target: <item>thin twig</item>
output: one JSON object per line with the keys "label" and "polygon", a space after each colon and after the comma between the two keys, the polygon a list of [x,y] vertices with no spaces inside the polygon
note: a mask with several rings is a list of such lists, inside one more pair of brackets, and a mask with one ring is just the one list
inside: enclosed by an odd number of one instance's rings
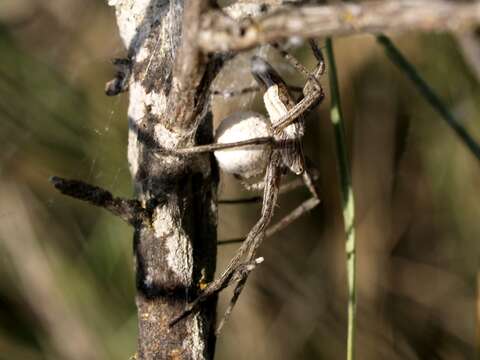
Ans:
{"label": "thin twig", "polygon": [[280,41],[293,37],[313,38],[317,37],[347,35],[366,33],[399,32],[418,30],[425,31],[451,31],[468,30],[480,23],[480,4],[476,2],[469,3],[443,0],[405,0],[403,1],[373,1],[358,3],[344,3],[332,5],[310,5],[294,7],[285,6],[271,12],[253,21],[240,23],[233,20],[219,11],[212,11],[204,15],[198,38],[199,46],[206,52],[241,50],[252,48],[258,45]]}
{"label": "thin twig", "polygon": [[390,59],[413,83],[420,93],[427,101],[439,114],[459,137],[477,159],[480,160],[480,146],[473,138],[466,129],[445,104],[435,92],[421,76],[412,64],[406,59],[389,38],[384,35],[381,35],[377,37],[378,42],[383,46],[385,51]]}
{"label": "thin twig", "polygon": [[343,117],[341,107],[338,81],[332,42],[330,38],[326,39],[326,48],[329,61],[329,71],[331,98],[331,119],[334,129],[340,177],[344,227],[346,235],[346,256],[348,291],[348,322],[347,345],[347,360],[353,360],[355,357],[355,337],[356,315],[356,291],[355,287],[356,277],[356,257],[355,234],[354,221],[355,223],[354,202],[352,184],[349,167],[348,152],[346,142]]}
{"label": "thin twig", "polygon": [[138,200],[132,200],[115,197],[108,191],[99,187],[91,185],[79,180],[69,180],[54,176],[50,180],[56,189],[63,194],[89,203],[96,206],[101,207],[130,224],[133,225],[143,217],[146,211]]}

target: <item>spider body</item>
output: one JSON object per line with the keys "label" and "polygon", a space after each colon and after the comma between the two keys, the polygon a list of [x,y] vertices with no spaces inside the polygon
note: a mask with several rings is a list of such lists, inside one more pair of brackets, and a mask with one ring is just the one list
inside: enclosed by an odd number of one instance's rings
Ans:
{"label": "spider body", "polygon": [[[234,135],[233,142],[211,144],[188,149],[183,149],[178,152],[186,154],[211,151],[217,152],[242,147],[256,145],[262,145],[268,154],[268,160],[264,171],[263,184],[262,209],[259,219],[251,229],[227,267],[220,276],[201,290],[198,297],[188,304],[184,312],[174,319],[170,324],[174,324],[194,311],[199,304],[233,284],[235,287],[233,296],[217,331],[219,331],[230,314],[247,280],[249,274],[260,262],[255,257],[258,249],[265,237],[283,228],[303,214],[317,206],[320,202],[318,192],[314,183],[314,175],[311,167],[306,166],[301,143],[304,131],[303,119],[305,114],[322,101],[324,94],[318,79],[324,72],[325,67],[321,53],[314,41],[309,41],[313,52],[319,63],[311,74],[297,61],[291,55],[285,56],[295,68],[299,69],[309,77],[303,89],[303,97],[299,102],[295,102],[288,90],[289,88],[274,68],[263,59],[259,57],[252,57],[252,74],[264,92],[264,103],[270,118],[271,136],[254,139],[248,138],[241,134]],[[303,182],[313,196],[306,200],[289,214],[268,230],[280,192],[280,185],[282,176],[286,167],[296,174],[302,175]],[[219,126],[224,126],[228,130],[232,130],[237,123],[244,120],[242,116],[236,114],[237,118],[233,123]],[[292,188],[288,183],[284,188]],[[222,168],[222,160],[218,163]]]}
{"label": "spider body", "polygon": [[[270,64],[260,57],[254,56],[251,62],[252,73],[260,87],[264,91],[263,100],[271,122],[274,127],[295,105],[295,102],[288,89],[287,85],[276,71]],[[275,140],[278,141],[282,157],[283,164],[293,172],[298,175],[302,174],[304,170],[304,160],[301,139],[304,133],[304,124],[303,119],[298,119],[297,121],[289,125],[274,135]]]}

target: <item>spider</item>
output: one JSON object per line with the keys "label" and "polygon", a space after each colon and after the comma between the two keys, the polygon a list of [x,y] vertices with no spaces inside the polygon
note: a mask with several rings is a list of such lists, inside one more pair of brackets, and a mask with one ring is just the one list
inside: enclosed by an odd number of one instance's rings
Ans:
{"label": "spider", "polygon": [[[264,93],[263,97],[269,120],[253,112],[237,113],[224,120],[217,130],[217,143],[178,150],[180,154],[188,154],[213,151],[222,170],[235,174],[249,188],[263,188],[262,208],[260,218],[252,228],[227,267],[220,276],[205,287],[194,301],[188,304],[184,311],[172,321],[172,325],[192,313],[199,304],[231,285],[235,285],[234,294],[217,329],[218,333],[230,315],[250,273],[264,258],[256,258],[257,251],[265,237],[283,227],[320,203],[318,192],[314,184],[315,173],[303,153],[302,139],[304,131],[304,115],[323,100],[325,95],[318,79],[325,73],[325,63],[321,52],[314,41],[310,39],[309,43],[318,64],[311,74],[292,56],[280,48],[278,44],[273,45],[293,66],[308,77],[299,100],[295,101],[287,84],[267,61],[257,55],[251,58],[251,71],[260,88]],[[311,198],[303,203],[274,226],[268,229],[281,189],[280,182],[287,169],[300,176],[311,194]],[[264,174],[261,182],[254,184],[248,183],[249,178],[260,173]],[[244,148],[243,157],[237,151],[232,148]],[[225,143],[225,139],[230,140],[233,133],[235,141]],[[237,130],[246,130],[241,134],[237,134]],[[286,184],[285,188],[292,187]]]}

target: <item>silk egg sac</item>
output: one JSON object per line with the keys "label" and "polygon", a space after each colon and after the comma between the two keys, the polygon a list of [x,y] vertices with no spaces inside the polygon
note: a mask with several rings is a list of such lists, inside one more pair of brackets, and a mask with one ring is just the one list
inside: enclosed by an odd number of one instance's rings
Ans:
{"label": "silk egg sac", "polygon": [[[241,147],[215,151],[214,154],[220,167],[224,172],[242,177],[247,179],[262,174],[265,170],[269,159],[270,149],[268,144],[250,145]],[[229,143],[247,140],[255,138],[266,137],[271,136],[271,126],[269,120],[261,114],[254,112],[236,112],[223,119],[216,131],[215,139],[216,143]]]}

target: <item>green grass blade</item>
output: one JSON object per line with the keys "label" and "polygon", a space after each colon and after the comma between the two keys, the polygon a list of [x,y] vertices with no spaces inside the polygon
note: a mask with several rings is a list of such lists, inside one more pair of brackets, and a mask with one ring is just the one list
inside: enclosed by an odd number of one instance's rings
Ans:
{"label": "green grass blade", "polygon": [[480,145],[476,142],[457,118],[453,114],[441,99],[421,76],[415,68],[403,55],[388,37],[384,35],[378,35],[377,40],[383,47],[387,55],[390,59],[413,83],[420,93],[427,101],[439,114],[453,130],[478,160],[480,160]]}
{"label": "green grass blade", "polygon": [[355,222],[354,200],[346,142],[343,117],[341,109],[340,96],[332,40],[328,38],[326,41],[326,47],[329,65],[330,92],[331,94],[331,119],[334,129],[341,185],[343,217],[346,236],[346,252],[348,291],[348,321],[347,344],[347,360],[353,360],[355,357],[355,335],[356,313],[356,292],[355,288],[356,276],[356,253],[354,220]]}

